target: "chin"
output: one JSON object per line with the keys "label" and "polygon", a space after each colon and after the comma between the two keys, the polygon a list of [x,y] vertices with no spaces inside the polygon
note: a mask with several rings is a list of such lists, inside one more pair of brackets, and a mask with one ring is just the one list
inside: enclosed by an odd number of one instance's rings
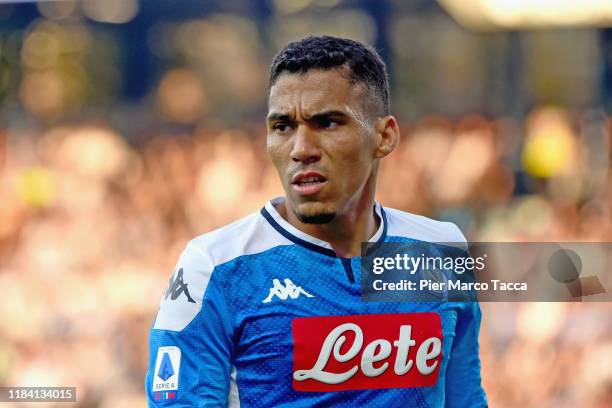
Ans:
{"label": "chin", "polygon": [[306,202],[293,206],[294,212],[301,223],[310,224],[326,224],[334,220],[336,216],[336,210],[333,206],[318,202]]}

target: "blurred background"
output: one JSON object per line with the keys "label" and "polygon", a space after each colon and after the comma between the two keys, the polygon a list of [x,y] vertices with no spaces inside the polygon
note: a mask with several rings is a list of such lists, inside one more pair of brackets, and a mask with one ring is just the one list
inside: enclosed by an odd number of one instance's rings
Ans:
{"label": "blurred background", "polygon": [[[178,255],[189,239],[256,210],[283,191],[265,154],[266,73],[272,56],[286,43],[308,34],[333,34],[361,40],[376,47],[388,64],[392,83],[392,110],[399,119],[403,138],[397,151],[383,161],[378,198],[384,205],[456,222],[472,241],[611,241],[612,27],[611,1],[401,0],[236,0],[85,0],[0,3],[0,385],[77,386],[78,407],[143,407],[148,332]],[[481,347],[484,385],[491,407],[612,407],[612,316],[609,303],[483,304]]]}

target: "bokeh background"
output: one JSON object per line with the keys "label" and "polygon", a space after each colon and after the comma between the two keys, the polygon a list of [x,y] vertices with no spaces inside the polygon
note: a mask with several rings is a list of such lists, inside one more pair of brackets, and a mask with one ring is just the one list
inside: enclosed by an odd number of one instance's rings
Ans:
{"label": "bokeh background", "polygon": [[[287,42],[308,34],[334,34],[358,39],[377,47],[390,69],[394,110],[401,123],[402,143],[383,163],[378,198],[385,205],[458,223],[471,241],[611,241],[612,28],[612,3],[604,1],[534,1],[316,0],[147,0],[84,0],[28,3],[0,1],[0,385],[76,385],[79,407],[145,407],[143,382],[148,354],[147,336],[164,289],[179,254],[189,239],[252,212],[283,191],[265,154],[266,75],[271,57]],[[481,337],[483,379],[491,407],[612,407],[612,316],[609,303],[485,303]]]}

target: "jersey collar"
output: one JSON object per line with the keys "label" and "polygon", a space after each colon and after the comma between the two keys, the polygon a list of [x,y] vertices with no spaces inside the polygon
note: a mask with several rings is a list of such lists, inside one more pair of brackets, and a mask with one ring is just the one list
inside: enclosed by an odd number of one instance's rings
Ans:
{"label": "jersey collar", "polygon": [[[336,253],[328,242],[319,239],[303,232],[292,225],[279,214],[274,206],[284,201],[284,197],[277,197],[267,202],[265,206],[261,210],[262,216],[282,235],[286,238],[297,244],[328,256],[337,257]],[[385,240],[387,233],[387,220],[385,212],[383,208],[379,203],[375,202],[375,211],[381,220],[380,225],[377,232],[367,241],[372,244],[368,246],[368,251],[372,250]]]}

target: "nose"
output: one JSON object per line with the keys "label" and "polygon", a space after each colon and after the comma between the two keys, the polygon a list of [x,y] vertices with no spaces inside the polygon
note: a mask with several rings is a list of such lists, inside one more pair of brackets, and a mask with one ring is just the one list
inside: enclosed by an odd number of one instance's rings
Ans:
{"label": "nose", "polygon": [[300,124],[296,132],[293,147],[291,153],[291,159],[295,162],[300,162],[304,164],[309,164],[317,162],[321,159],[321,152],[317,144],[317,134],[309,129],[308,126]]}

